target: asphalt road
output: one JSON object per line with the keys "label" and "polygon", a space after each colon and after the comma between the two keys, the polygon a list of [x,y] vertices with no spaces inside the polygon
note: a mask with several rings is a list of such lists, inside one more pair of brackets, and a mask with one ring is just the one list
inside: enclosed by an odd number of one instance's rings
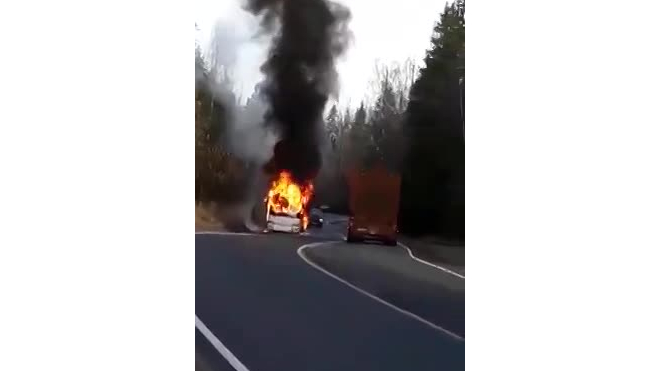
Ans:
{"label": "asphalt road", "polygon": [[[388,301],[455,333],[460,337],[450,335],[367,296],[314,268],[297,254],[298,247],[314,242],[338,240],[344,228],[331,222],[321,230],[312,229],[309,236],[279,234],[259,235],[196,235],[196,316],[213,335],[249,371],[281,370],[464,370],[464,327],[457,323],[457,317],[464,317],[463,306],[453,300],[460,296],[452,286],[427,278],[433,275],[447,275],[440,271],[430,272],[419,263],[420,275],[414,265],[406,266],[403,280],[393,279],[387,275],[399,273],[363,268],[345,256],[351,252],[332,253],[329,246],[321,245],[324,257],[309,256],[332,269],[350,266],[350,280],[367,291],[383,294],[361,281],[376,274],[389,289]],[[196,369],[201,370],[230,370],[234,369],[207,337],[196,330]],[[453,307],[444,311],[450,316],[434,315],[443,305]],[[403,254],[397,257],[393,255],[385,259],[409,259]]]}
{"label": "asphalt road", "polygon": [[306,256],[322,268],[379,298],[400,308],[417,315],[429,321],[444,330],[461,338],[465,338],[465,308],[464,279],[448,274],[440,272],[435,268],[420,263],[410,258],[406,250],[398,246],[386,246],[374,244],[362,244],[362,245],[340,243],[315,246],[305,249]]}

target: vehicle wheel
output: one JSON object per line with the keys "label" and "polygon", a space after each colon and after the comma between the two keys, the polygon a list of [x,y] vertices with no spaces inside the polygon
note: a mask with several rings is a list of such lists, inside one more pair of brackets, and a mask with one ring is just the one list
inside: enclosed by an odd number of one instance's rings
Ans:
{"label": "vehicle wheel", "polygon": [[346,241],[349,243],[354,243],[359,242],[359,239],[354,235],[350,229],[349,229],[347,233],[347,236]]}
{"label": "vehicle wheel", "polygon": [[395,239],[389,239],[385,241],[385,244],[389,246],[396,246],[397,244],[397,240]]}

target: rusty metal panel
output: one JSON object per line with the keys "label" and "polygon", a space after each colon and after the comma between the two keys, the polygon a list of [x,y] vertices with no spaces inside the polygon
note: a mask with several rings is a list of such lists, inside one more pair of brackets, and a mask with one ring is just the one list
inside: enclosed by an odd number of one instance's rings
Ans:
{"label": "rusty metal panel", "polygon": [[379,222],[396,223],[396,217],[398,213],[399,205],[401,178],[399,174],[390,172],[382,166],[378,166],[367,170],[353,169],[347,171],[347,179],[349,187],[349,202],[352,213],[357,217],[364,218]]}

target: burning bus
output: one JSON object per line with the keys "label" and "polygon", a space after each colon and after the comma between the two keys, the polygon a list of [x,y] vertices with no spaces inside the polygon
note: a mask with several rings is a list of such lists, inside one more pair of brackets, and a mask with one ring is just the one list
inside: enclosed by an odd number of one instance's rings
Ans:
{"label": "burning bus", "polygon": [[266,232],[276,231],[292,233],[299,233],[305,231],[308,225],[308,208],[309,202],[313,193],[313,186],[311,181],[301,184],[296,183],[290,173],[286,171],[281,171],[271,183],[268,193],[265,199],[266,207]]}

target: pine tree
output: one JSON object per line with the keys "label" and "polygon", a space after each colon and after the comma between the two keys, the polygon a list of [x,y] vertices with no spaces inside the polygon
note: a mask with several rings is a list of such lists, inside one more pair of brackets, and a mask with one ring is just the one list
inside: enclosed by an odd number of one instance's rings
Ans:
{"label": "pine tree", "polygon": [[337,147],[337,142],[339,137],[340,127],[340,119],[339,112],[335,103],[331,108],[327,116],[325,121],[326,125],[326,129],[331,146],[334,152]]}
{"label": "pine tree", "polygon": [[367,123],[367,116],[366,109],[363,101],[354,114],[354,118],[346,136],[345,151],[345,166],[350,167],[362,167],[366,158],[371,141]]}
{"label": "pine tree", "polygon": [[355,120],[355,124],[358,125],[362,125],[366,124],[367,115],[366,114],[366,110],[363,102],[362,101],[360,106],[356,111],[355,116],[354,114]]}
{"label": "pine tree", "polygon": [[381,88],[370,119],[371,123],[371,135],[373,139],[373,146],[369,158],[369,163],[378,162],[393,170],[399,170],[401,136],[400,127],[401,113],[389,74],[386,72],[383,81],[381,81]]}
{"label": "pine tree", "polygon": [[343,115],[341,123],[340,138],[340,139],[342,143],[346,141],[346,137],[349,130],[352,125],[352,116],[349,108],[347,107]]}
{"label": "pine tree", "polygon": [[434,232],[457,238],[464,238],[464,183],[463,94],[461,82],[464,77],[464,14],[465,4],[464,0],[458,0],[451,4],[447,4],[433,30],[431,41],[431,48],[427,51],[423,67],[411,89],[405,128],[410,143],[403,180],[400,221],[403,230],[420,233]]}

